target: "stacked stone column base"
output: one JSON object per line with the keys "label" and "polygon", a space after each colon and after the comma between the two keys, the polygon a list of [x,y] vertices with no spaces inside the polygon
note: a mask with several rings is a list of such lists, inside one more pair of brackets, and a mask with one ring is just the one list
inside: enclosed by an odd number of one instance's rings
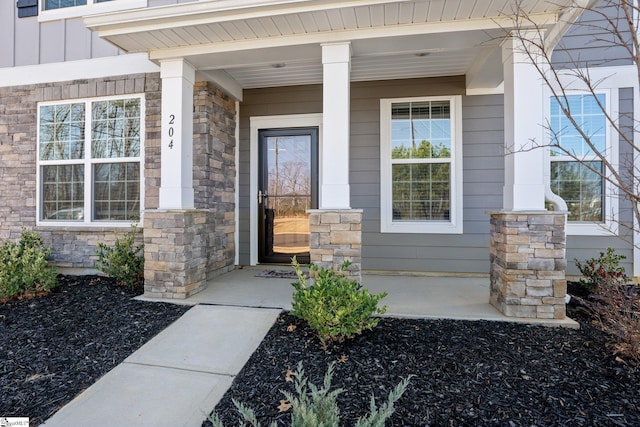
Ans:
{"label": "stacked stone column base", "polygon": [[198,292],[205,286],[207,277],[207,240],[208,212],[204,210],[173,211],[169,210],[145,211],[144,217],[145,297],[161,298],[184,299]]}
{"label": "stacked stone column base", "polygon": [[317,266],[335,270],[340,268],[345,261],[350,261],[351,265],[344,271],[345,275],[359,281],[361,280],[361,236],[362,210],[309,210],[310,232],[310,261]]}
{"label": "stacked stone column base", "polygon": [[565,232],[566,214],[554,212],[491,212],[491,246],[490,250],[491,264],[491,288],[490,303],[506,316],[513,317],[547,319],[564,319],[566,314],[565,298],[566,292],[566,236]]}

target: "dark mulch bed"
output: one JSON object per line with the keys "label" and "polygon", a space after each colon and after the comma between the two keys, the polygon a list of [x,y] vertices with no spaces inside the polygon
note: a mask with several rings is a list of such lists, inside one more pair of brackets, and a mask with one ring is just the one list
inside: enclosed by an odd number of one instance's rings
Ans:
{"label": "dark mulch bed", "polygon": [[[487,321],[420,320],[383,319],[376,329],[326,352],[320,349],[318,340],[302,321],[283,314],[215,409],[227,426],[238,425],[239,419],[230,399],[234,398],[251,406],[264,425],[274,420],[283,426],[289,425],[290,414],[277,411],[280,400],[284,398],[279,390],[293,390],[292,382],[285,382],[286,372],[302,362],[311,382],[320,385],[329,362],[337,362],[333,384],[346,390],[338,399],[345,426],[353,425],[358,417],[367,413],[371,394],[380,403],[401,379],[413,375],[408,389],[396,406],[396,411],[387,425],[402,426],[640,426],[640,369],[628,366],[605,349],[606,336],[585,321],[579,330]],[[212,425],[206,420],[202,426]]]}
{"label": "dark mulch bed", "polygon": [[39,425],[78,394],[122,361],[133,352],[184,313],[189,307],[167,304],[136,301],[131,298],[140,293],[140,289],[129,290],[116,286],[111,279],[95,276],[60,276],[61,285],[45,297],[0,303],[0,417],[14,416],[29,417],[31,425]]}

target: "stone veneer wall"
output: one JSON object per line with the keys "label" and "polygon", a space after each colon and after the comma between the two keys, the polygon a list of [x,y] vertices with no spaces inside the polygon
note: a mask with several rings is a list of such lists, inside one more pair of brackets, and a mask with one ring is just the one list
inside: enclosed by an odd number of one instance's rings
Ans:
{"label": "stone veneer wall", "polygon": [[210,249],[208,254],[207,277],[211,278],[233,269],[235,260],[235,211],[236,171],[235,157],[236,143],[236,106],[235,101],[212,84],[207,82],[196,82],[194,89],[194,169],[193,174],[195,205],[196,209],[210,209],[212,227],[208,236]]}
{"label": "stone veneer wall", "polygon": [[81,227],[36,226],[37,102],[72,100],[76,99],[118,95],[145,94],[145,127],[146,131],[145,146],[145,207],[157,207],[157,187],[159,182],[160,106],[160,79],[158,73],[150,73],[52,83],[0,88],[0,183],[0,239],[17,239],[23,226],[41,233],[47,245],[52,247],[52,263],[60,267],[83,268],[94,268],[96,243],[100,241],[108,243],[115,241],[116,233],[125,231],[107,227]]}
{"label": "stone veneer wall", "polygon": [[352,263],[345,271],[345,275],[360,281],[361,277],[361,236],[362,210],[309,210],[310,232],[310,261],[318,266],[336,270],[340,268],[343,263],[348,260]]}
{"label": "stone veneer wall", "polygon": [[144,218],[145,262],[145,296],[150,297],[183,299],[203,289],[207,280],[234,268],[235,252],[234,240],[235,224],[235,179],[236,175],[235,152],[235,125],[236,115],[235,102],[210,83],[198,81],[194,88],[194,138],[193,142],[194,210],[146,210]]}
{"label": "stone veneer wall", "polygon": [[490,246],[491,268],[490,274],[491,278],[490,303],[505,315],[511,317],[550,319],[564,319],[566,314],[565,306],[566,284],[565,272],[566,266],[566,236],[565,232],[566,214],[554,212],[499,212],[491,214]]}

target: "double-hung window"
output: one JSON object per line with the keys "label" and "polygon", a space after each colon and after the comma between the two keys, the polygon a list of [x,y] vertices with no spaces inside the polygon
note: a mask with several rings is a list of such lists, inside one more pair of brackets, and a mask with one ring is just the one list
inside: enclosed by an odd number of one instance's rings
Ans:
{"label": "double-hung window", "polygon": [[404,233],[462,233],[462,153],[461,96],[435,97],[392,99],[381,99],[381,231]]}
{"label": "double-hung window", "polygon": [[140,220],[142,194],[141,173],[141,151],[143,146],[144,114],[143,98],[137,96],[124,98],[111,98],[38,104],[38,165],[39,203],[38,208],[39,222],[45,224],[74,223],[78,224],[95,223],[129,224]]}
{"label": "double-hung window", "polygon": [[559,102],[555,97],[550,97],[550,111],[549,118],[551,150],[550,154],[551,190],[567,202],[568,210],[568,231],[574,234],[600,234],[612,231],[611,215],[616,211],[617,205],[606,182],[603,178],[605,171],[602,159],[597,153],[603,154],[610,163],[615,164],[616,147],[611,141],[605,111],[609,111],[609,91],[595,94],[571,94],[561,101],[567,105],[575,122],[588,138],[592,146],[584,139],[578,130],[560,108]]}

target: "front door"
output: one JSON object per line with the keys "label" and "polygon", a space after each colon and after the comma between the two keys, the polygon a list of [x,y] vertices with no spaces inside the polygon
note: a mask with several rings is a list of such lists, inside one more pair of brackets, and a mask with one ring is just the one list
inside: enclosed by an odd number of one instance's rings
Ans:
{"label": "front door", "polygon": [[318,164],[318,128],[295,128],[289,129],[259,130],[259,144],[258,223],[259,239],[259,263],[290,263],[293,256],[303,263],[309,262],[309,224],[307,210],[317,208]]}

